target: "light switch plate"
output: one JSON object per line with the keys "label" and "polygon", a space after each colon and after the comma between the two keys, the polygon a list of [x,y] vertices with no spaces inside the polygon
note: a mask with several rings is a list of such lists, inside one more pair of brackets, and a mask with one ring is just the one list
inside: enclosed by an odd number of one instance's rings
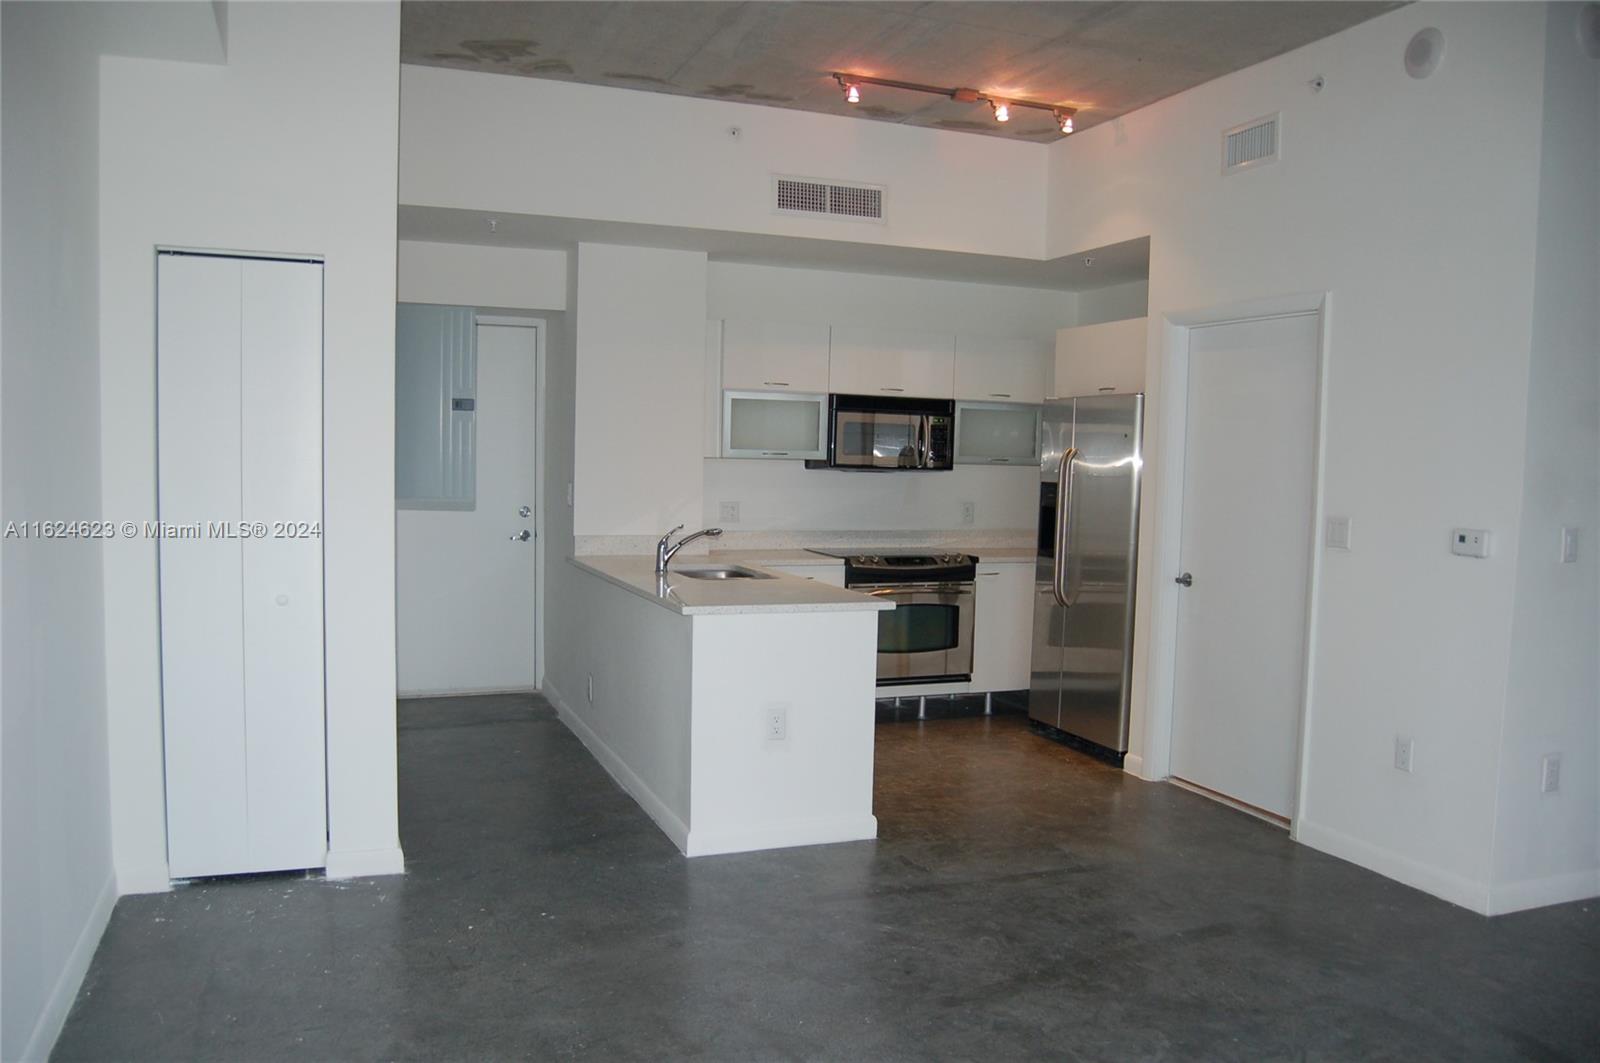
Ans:
{"label": "light switch plate", "polygon": [[1560,560],[1564,565],[1578,562],[1579,546],[1579,529],[1575,527],[1562,527],[1561,532],[1561,547]]}
{"label": "light switch plate", "polygon": [[1454,528],[1451,534],[1451,552],[1459,556],[1475,558],[1486,558],[1490,556],[1490,531],[1482,529]]}
{"label": "light switch plate", "polygon": [[1348,551],[1351,547],[1351,520],[1347,517],[1329,517],[1326,522],[1325,539],[1325,547],[1328,549]]}

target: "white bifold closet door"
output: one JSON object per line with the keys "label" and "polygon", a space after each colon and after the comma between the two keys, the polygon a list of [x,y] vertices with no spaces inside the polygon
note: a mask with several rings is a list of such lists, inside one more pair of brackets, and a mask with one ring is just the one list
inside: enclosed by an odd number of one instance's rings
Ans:
{"label": "white bifold closet door", "polygon": [[173,878],[320,867],[327,861],[322,513],[322,265],[312,262],[162,253],[158,259],[158,511],[164,533],[159,545],[162,675],[169,866]]}

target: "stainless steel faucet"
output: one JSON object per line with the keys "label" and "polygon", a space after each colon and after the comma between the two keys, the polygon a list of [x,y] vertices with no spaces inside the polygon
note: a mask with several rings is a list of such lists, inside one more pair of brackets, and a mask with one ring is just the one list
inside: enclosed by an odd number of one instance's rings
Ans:
{"label": "stainless steel faucet", "polygon": [[658,542],[656,552],[655,572],[658,577],[665,577],[669,563],[682,547],[701,537],[718,537],[724,531],[720,528],[710,528],[701,530],[683,537],[674,544],[670,542],[674,534],[683,529],[684,525],[680,524],[667,532]]}

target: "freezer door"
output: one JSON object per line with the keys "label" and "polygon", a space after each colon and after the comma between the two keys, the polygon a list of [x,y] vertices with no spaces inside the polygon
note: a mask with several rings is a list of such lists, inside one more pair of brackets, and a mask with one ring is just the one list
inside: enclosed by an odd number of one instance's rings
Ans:
{"label": "freezer door", "polygon": [[1057,600],[1053,585],[1055,573],[1055,540],[1057,529],[1060,462],[1063,454],[1072,444],[1072,402],[1045,404],[1041,420],[1041,474],[1038,498],[1036,568],[1033,613],[1029,712],[1031,718],[1052,727],[1060,727],[1061,679],[1065,647],[1064,638],[1067,610]]}
{"label": "freezer door", "polygon": [[1128,746],[1128,699],[1130,682],[1143,396],[1107,396],[1076,399],[1073,444],[1079,453],[1073,467],[1072,509],[1067,546],[1067,608],[1063,631],[1060,729],[1122,753]]}

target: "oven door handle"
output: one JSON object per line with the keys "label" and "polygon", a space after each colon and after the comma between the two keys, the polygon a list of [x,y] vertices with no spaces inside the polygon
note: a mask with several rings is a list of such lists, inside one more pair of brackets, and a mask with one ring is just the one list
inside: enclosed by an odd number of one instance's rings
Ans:
{"label": "oven door handle", "polygon": [[896,594],[919,593],[936,593],[952,595],[970,595],[974,593],[974,584],[965,582],[946,582],[944,583],[904,583],[889,585],[859,585],[846,588],[873,596],[891,596]]}
{"label": "oven door handle", "polygon": [[1074,447],[1068,447],[1063,451],[1058,472],[1058,497],[1054,543],[1054,566],[1052,576],[1052,589],[1055,600],[1059,605],[1066,607],[1072,604],[1068,594],[1070,527],[1072,502],[1073,468],[1079,451]]}

